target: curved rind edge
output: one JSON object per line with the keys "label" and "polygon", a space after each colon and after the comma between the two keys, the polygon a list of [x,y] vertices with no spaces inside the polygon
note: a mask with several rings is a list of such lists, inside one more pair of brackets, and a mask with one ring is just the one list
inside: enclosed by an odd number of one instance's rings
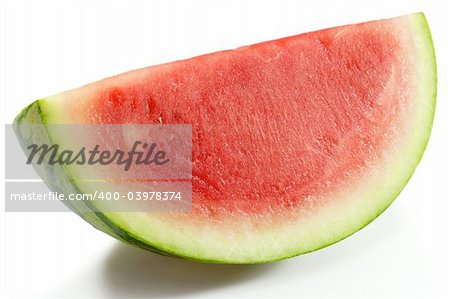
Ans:
{"label": "curved rind edge", "polygon": [[[50,135],[46,130],[46,118],[41,109],[41,102],[45,99],[40,99],[30,104],[19,113],[14,120],[13,125],[15,133],[22,148],[26,148],[29,144],[38,143],[54,144],[51,140]],[[86,201],[75,202],[67,201],[62,201],[68,208],[94,227],[119,240],[137,247],[145,249],[163,255],[169,255],[165,252],[161,251],[154,247],[135,238],[126,231],[119,228],[102,213],[97,211]],[[45,167],[45,162],[38,167],[34,166],[36,170],[49,188],[62,194],[80,194],[81,192],[68,175],[64,168],[58,165],[50,167]]]}

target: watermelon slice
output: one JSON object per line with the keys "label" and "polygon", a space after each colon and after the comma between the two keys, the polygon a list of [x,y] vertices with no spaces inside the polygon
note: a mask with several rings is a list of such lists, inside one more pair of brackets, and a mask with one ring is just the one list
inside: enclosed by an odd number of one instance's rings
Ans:
{"label": "watermelon slice", "polygon": [[[410,178],[424,151],[431,131],[436,95],[436,69],[433,45],[425,16],[420,13],[401,17],[327,29],[136,70],[36,101],[23,110],[15,120],[22,143],[31,141],[38,133],[21,131],[21,124],[110,124],[125,123],[148,124],[192,124],[192,210],[188,212],[137,212],[133,213],[107,212],[86,213],[73,203],[72,208],[95,227],[127,243],[159,253],[206,262],[231,263],[258,263],[274,261],[317,250],[346,238],[372,221],[389,206]],[[76,178],[62,167],[48,170],[42,176],[49,186],[69,192],[79,191]],[[73,142],[72,136],[59,136],[58,143]],[[45,133],[52,139],[50,127]]]}

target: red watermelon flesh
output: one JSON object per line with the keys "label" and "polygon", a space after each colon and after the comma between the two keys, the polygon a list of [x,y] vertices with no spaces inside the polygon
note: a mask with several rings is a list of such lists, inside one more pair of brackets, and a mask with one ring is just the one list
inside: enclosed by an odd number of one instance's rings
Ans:
{"label": "red watermelon flesh", "polygon": [[[40,109],[28,109],[28,113],[39,114],[44,123],[97,123],[102,124],[137,123],[192,124],[192,169],[193,207],[190,213],[106,213],[97,219],[86,219],[97,227],[102,220],[108,228],[104,231],[127,242],[177,256],[206,261],[245,263],[270,261],[311,251],[333,243],[351,234],[371,221],[387,207],[401,190],[416,166],[427,142],[433,117],[436,80],[434,54],[426,21],[422,13],[397,18],[339,27],[308,33],[129,72],[34,102]],[[30,116],[22,113],[17,122],[29,122]],[[129,238],[119,234],[116,230],[124,231]]]}

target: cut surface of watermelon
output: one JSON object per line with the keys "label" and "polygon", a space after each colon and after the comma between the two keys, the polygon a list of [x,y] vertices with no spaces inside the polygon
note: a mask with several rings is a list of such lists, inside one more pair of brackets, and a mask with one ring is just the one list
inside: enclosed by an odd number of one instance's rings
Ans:
{"label": "cut surface of watermelon", "polygon": [[[84,124],[155,123],[192,125],[192,211],[188,213],[78,213],[95,227],[125,242],[160,253],[196,260],[226,263],[254,263],[274,261],[312,251],[334,243],[352,234],[366,225],[386,209],[406,184],[419,161],[429,138],[434,113],[436,90],[436,69],[433,45],[425,16],[419,13],[396,18],[332,28],[132,71],[36,101],[25,109],[16,119],[15,124]],[[45,172],[44,179],[50,186],[57,186],[67,192],[84,192],[76,182],[58,185],[58,181],[71,179],[63,168]],[[47,139],[69,142],[70,136],[59,136],[49,128]],[[19,130],[19,138],[30,141],[33,137]]]}

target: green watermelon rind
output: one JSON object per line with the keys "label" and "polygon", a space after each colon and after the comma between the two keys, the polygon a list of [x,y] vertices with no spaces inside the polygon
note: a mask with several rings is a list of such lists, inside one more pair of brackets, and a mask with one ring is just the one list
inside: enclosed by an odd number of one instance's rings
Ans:
{"label": "green watermelon rind", "polygon": [[[229,263],[242,264],[265,263],[272,262],[315,251],[336,243],[350,236],[365,227],[374,220],[388,208],[401,192],[409,181],[422,157],[429,140],[433,121],[436,102],[436,59],[430,31],[425,16],[420,13],[411,16],[412,24],[417,33],[417,38],[421,44],[425,45],[417,55],[423,56],[424,68],[429,68],[428,74],[435,77],[429,80],[431,83],[419,90],[427,94],[427,100],[431,109],[429,113],[423,112],[424,116],[422,126],[427,126],[420,139],[421,144],[416,146],[417,150],[414,152],[415,160],[411,172],[396,186],[399,188],[392,192],[392,197],[384,203],[374,215],[374,217],[369,218],[359,225],[358,229],[351,229],[342,233],[340,237],[316,247],[311,250],[302,251],[277,257],[272,257],[268,259],[248,260],[226,260],[206,258],[189,253],[173,250],[162,244],[158,244],[144,239],[139,236],[120,224],[118,219],[114,219],[114,213],[88,212],[79,212],[77,206],[68,206],[70,208],[93,226],[111,236],[131,245],[145,249],[159,254],[178,257],[190,260],[212,263]],[[33,123],[44,125],[48,123],[48,117],[43,111],[51,111],[51,107],[47,107],[45,99],[41,99],[34,102],[24,109],[16,118],[14,122],[16,125]],[[62,169],[57,170],[49,170],[47,177],[43,177],[45,182],[59,181],[65,178],[69,182],[71,177],[67,177],[67,172]],[[30,141],[29,134],[23,134],[19,128],[16,132],[23,145]],[[73,183],[69,191],[80,193],[80,189]],[[87,202],[86,204],[88,209],[92,209]],[[56,188],[49,183],[51,188]]]}
{"label": "green watermelon rind", "polygon": [[[99,212],[87,201],[72,202],[70,201],[63,202],[74,212],[94,227],[106,233],[111,236],[129,244],[160,254],[166,255],[168,254],[134,237],[125,230],[121,229],[117,226],[107,217],[103,213]],[[53,144],[47,132],[43,139],[36,136],[43,136],[42,131],[47,123],[46,117],[41,108],[41,100],[37,100],[25,108],[14,120],[14,126],[15,132],[18,137],[20,142],[23,147],[33,143],[42,143]],[[78,194],[82,193],[76,185],[72,181],[67,171],[58,165],[50,166],[45,167],[45,162],[38,171],[45,182],[51,190],[56,190],[62,193]],[[30,130],[35,130],[31,134],[24,132],[23,129]],[[68,182],[64,187],[60,185],[61,182]],[[21,124],[27,125],[31,124],[35,126],[21,126]]]}

